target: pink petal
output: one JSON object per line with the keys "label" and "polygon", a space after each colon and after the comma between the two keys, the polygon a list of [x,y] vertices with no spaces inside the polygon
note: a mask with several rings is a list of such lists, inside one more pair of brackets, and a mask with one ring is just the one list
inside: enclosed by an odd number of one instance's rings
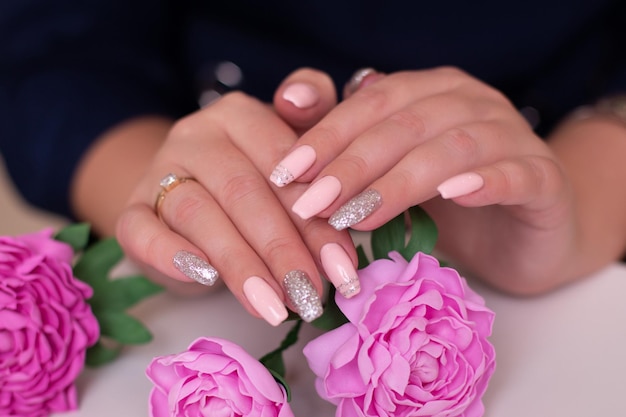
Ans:
{"label": "pink petal", "polygon": [[[354,358],[358,349],[358,340],[355,326],[349,323],[332,330],[325,333],[307,343],[303,349],[303,353],[307,360],[310,368],[317,376],[323,377],[332,361],[336,367],[341,367],[352,358]],[[337,350],[343,347],[342,352],[335,357]]]}

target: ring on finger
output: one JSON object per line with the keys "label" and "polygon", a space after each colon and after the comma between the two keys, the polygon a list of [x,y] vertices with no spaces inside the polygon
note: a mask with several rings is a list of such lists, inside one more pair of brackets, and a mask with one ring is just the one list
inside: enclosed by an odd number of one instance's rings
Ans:
{"label": "ring on finger", "polygon": [[344,88],[344,96],[347,97],[351,95],[359,89],[366,78],[372,75],[380,74],[377,70],[369,67],[365,67],[367,68],[362,68],[355,71],[349,80],[346,84]]}
{"label": "ring on finger", "polygon": [[175,188],[180,185],[188,181],[195,181],[195,179],[191,177],[179,177],[172,173],[170,173],[161,179],[159,184],[162,188],[157,196],[154,207],[156,213],[159,219],[162,220],[162,217],[160,209],[163,202],[165,198],[167,193]]}

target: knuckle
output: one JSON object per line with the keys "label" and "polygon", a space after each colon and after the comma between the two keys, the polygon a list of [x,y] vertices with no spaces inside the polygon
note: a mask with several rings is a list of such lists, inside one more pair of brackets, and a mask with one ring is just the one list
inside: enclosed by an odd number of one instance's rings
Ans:
{"label": "knuckle", "polygon": [[264,247],[264,258],[268,260],[270,264],[276,261],[275,260],[285,256],[285,254],[292,253],[294,247],[294,243],[293,239],[287,236],[275,236],[267,242]]}
{"label": "knuckle", "polygon": [[390,116],[389,120],[393,123],[398,125],[408,130],[418,137],[423,136],[426,130],[426,125],[423,117],[415,112],[406,109],[401,111],[397,112]]}
{"label": "knuckle", "polygon": [[223,203],[225,207],[233,207],[239,204],[245,204],[249,201],[256,201],[253,199],[257,198],[257,194],[263,189],[264,183],[258,177],[245,173],[240,173],[231,176],[225,180],[221,188],[221,197],[218,199]]}
{"label": "knuckle", "polygon": [[194,113],[179,119],[174,123],[169,132],[168,137],[168,141],[172,140],[177,141],[184,140],[194,135],[197,130],[198,120],[197,122],[198,116]]}
{"label": "knuckle", "polygon": [[479,152],[480,147],[478,142],[474,136],[464,128],[457,127],[448,131],[444,137],[443,141],[444,146],[450,151],[464,158],[468,158],[471,160],[475,160]]}
{"label": "knuckle", "polygon": [[323,124],[325,125],[320,125],[314,128],[315,130],[315,141],[317,145],[321,148],[327,147],[331,149],[336,148],[337,144],[345,142],[344,141],[343,137],[337,127],[333,125],[327,124]]}
{"label": "knuckle", "polygon": [[392,99],[390,95],[392,93],[388,89],[378,88],[376,83],[366,88],[359,89],[354,93],[353,97],[358,97],[362,100],[366,102],[371,109],[375,112],[383,112],[391,105]]}
{"label": "knuckle", "polygon": [[185,193],[184,195],[178,196],[175,203],[175,207],[171,207],[168,211],[164,204],[163,208],[164,214],[171,214],[167,217],[172,217],[173,224],[177,225],[184,224],[192,220],[192,219],[196,221],[202,214],[203,208],[207,206],[207,200],[194,193]]}
{"label": "knuckle", "polygon": [[560,187],[560,182],[559,180],[562,176],[562,172],[558,165],[551,159],[541,156],[537,156],[528,158],[528,164],[534,181],[538,188],[544,191],[544,193],[550,194],[559,192]]}
{"label": "knuckle", "polygon": [[369,164],[367,160],[363,156],[356,154],[350,154],[346,155],[343,155],[339,164],[344,172],[348,172],[354,178],[366,178],[367,176]]}
{"label": "knuckle", "polygon": [[138,237],[138,243],[143,249],[143,260],[149,262],[150,260],[157,259],[162,256],[163,250],[163,241],[167,238],[165,229],[159,229],[151,232],[147,232]]}
{"label": "knuckle", "polygon": [[138,224],[142,224],[139,217],[144,215],[141,210],[135,210],[131,207],[119,216],[116,225],[116,237],[125,254],[132,258],[138,259],[144,261],[152,259],[157,259],[162,251],[162,244],[166,230],[157,228],[137,227]]}

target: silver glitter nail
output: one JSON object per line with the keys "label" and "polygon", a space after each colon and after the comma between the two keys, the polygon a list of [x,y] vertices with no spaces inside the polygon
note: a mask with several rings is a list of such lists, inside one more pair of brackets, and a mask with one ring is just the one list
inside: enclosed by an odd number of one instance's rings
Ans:
{"label": "silver glitter nail", "polygon": [[329,224],[338,230],[342,230],[352,226],[360,222],[372,213],[382,205],[382,198],[379,192],[373,189],[369,189],[356,196],[338,209],[328,220]]}
{"label": "silver glitter nail", "polygon": [[201,284],[208,286],[213,286],[219,277],[217,270],[204,260],[201,258],[189,252],[181,250],[174,255],[173,262],[174,266],[185,275]]}
{"label": "silver glitter nail", "polygon": [[322,315],[323,311],[321,300],[315,289],[309,279],[306,273],[300,270],[293,270],[286,274],[283,281],[286,292],[288,297],[296,308],[303,321],[310,322]]}
{"label": "silver glitter nail", "polygon": [[271,174],[270,179],[273,183],[279,187],[282,187],[290,183],[295,179],[291,172],[282,165],[278,165]]}

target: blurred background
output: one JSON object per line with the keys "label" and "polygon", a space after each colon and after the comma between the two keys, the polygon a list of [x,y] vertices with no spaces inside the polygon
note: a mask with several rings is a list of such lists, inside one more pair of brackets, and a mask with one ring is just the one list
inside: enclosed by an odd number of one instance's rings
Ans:
{"label": "blurred background", "polygon": [[0,235],[12,235],[35,231],[45,227],[51,227],[58,228],[67,222],[64,218],[33,208],[20,197],[6,171],[4,160],[0,154]]}

